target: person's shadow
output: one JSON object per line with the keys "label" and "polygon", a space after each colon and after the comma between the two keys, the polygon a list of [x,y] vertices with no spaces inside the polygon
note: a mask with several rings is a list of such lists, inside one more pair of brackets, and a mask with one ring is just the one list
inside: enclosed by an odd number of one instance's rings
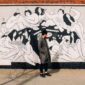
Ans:
{"label": "person's shadow", "polygon": [[[25,79],[22,80],[22,82],[18,83],[18,85],[23,85],[33,80],[34,79],[37,78],[39,76],[39,73],[38,72],[36,73],[35,70],[34,73],[33,72],[29,74],[26,74],[31,76],[25,77]],[[30,75],[30,74],[32,74],[32,75]],[[24,75],[24,76],[26,76]],[[32,73],[33,73],[33,74]]]}

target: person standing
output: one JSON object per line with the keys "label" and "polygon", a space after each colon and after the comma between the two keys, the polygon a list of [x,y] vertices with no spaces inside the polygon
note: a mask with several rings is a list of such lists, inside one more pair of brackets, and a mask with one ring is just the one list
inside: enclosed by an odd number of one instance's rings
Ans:
{"label": "person standing", "polygon": [[51,61],[50,55],[48,47],[46,40],[47,36],[47,32],[46,29],[42,30],[41,33],[42,33],[40,38],[38,40],[38,46],[40,59],[41,63],[40,64],[40,76],[43,77],[47,76],[51,76],[51,75],[48,71],[48,65]]}

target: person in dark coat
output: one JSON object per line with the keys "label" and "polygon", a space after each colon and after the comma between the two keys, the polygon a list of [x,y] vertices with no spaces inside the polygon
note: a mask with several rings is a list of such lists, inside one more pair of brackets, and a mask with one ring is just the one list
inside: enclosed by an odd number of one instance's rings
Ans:
{"label": "person in dark coat", "polygon": [[40,67],[40,76],[43,77],[47,76],[51,76],[49,72],[48,74],[48,64],[51,62],[50,55],[48,47],[46,40],[47,36],[47,31],[45,29],[43,30],[42,31],[41,37],[38,39],[38,46],[40,59],[41,62]]}

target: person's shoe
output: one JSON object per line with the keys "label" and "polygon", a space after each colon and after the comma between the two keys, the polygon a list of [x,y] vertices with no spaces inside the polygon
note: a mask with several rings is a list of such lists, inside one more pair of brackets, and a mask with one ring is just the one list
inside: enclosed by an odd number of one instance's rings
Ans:
{"label": "person's shoe", "polygon": [[44,74],[47,76],[51,76],[51,74],[47,72],[47,73]]}
{"label": "person's shoe", "polygon": [[40,74],[41,77],[45,78],[45,74]]}

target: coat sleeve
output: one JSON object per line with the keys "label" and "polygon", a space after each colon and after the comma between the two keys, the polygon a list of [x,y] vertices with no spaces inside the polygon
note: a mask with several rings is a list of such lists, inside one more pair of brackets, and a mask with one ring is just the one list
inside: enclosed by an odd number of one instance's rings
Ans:
{"label": "coat sleeve", "polygon": [[39,37],[38,42],[38,48],[40,52],[41,49],[41,39]]}

